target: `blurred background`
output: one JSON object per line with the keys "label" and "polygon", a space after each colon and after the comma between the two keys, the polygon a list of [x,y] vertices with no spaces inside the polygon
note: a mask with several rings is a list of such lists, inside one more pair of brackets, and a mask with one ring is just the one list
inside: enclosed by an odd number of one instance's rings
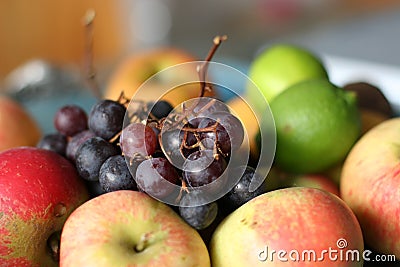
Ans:
{"label": "blurred background", "polygon": [[[221,0],[184,1],[172,0],[90,0],[80,1],[58,0],[38,0],[34,2],[20,0],[0,1],[0,92],[5,91],[20,100],[38,119],[41,125],[48,125],[58,106],[72,102],[89,108],[95,99],[85,80],[86,34],[83,17],[90,8],[96,13],[93,25],[93,63],[99,88],[104,89],[115,69],[131,55],[141,53],[152,48],[171,46],[185,50],[200,60],[205,58],[211,46],[213,37],[219,34],[228,34],[228,39],[217,52],[213,60],[231,65],[246,73],[250,63],[263,48],[274,43],[283,42],[297,44],[310,49],[323,57],[334,82],[345,83],[350,68],[364,75],[355,77],[362,79],[377,78],[371,81],[389,88],[385,93],[392,99],[400,100],[400,70],[400,54],[398,50],[400,42],[400,0],[251,0],[243,1]],[[367,66],[359,62],[368,62]],[[370,64],[375,64],[373,69]]]}
{"label": "blurred background", "polygon": [[94,35],[94,48],[95,62],[99,72],[105,75],[111,71],[116,64],[129,54],[153,47],[168,45],[179,47],[187,50],[200,58],[205,56],[209,48],[211,40],[216,34],[228,34],[229,40],[217,54],[217,59],[228,58],[250,61],[260,48],[271,43],[284,41],[303,45],[319,52],[389,64],[400,65],[400,54],[398,50],[400,39],[400,0],[252,0],[242,1],[220,0],[187,1],[169,0],[110,0],[98,1],[38,0],[34,2],[16,0],[12,1],[0,1],[0,78],[3,79],[12,70],[29,59],[42,58],[61,63],[81,67],[84,51],[84,28],[81,21],[87,9],[92,8],[96,11]]}

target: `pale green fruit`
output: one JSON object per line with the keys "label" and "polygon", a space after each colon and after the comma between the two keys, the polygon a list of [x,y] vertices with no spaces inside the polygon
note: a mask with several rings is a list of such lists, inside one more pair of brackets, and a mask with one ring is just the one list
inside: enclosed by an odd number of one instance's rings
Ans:
{"label": "pale green fruit", "polygon": [[[277,44],[266,49],[257,56],[251,64],[249,74],[250,79],[258,86],[268,102],[269,102],[277,95],[293,84],[306,80],[318,78],[323,78],[328,79],[328,74],[320,59],[309,51],[298,46],[291,45]],[[249,88],[250,100],[253,94]],[[259,102],[259,100],[253,98],[254,102]]]}

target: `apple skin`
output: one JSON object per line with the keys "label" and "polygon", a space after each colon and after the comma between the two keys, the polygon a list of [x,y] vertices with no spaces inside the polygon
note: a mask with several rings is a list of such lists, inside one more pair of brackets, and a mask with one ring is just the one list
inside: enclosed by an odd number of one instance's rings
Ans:
{"label": "apple skin", "polygon": [[[276,44],[266,48],[254,59],[250,66],[249,75],[250,79],[256,84],[263,94],[268,102],[272,101],[274,97],[290,86],[305,80],[316,79],[328,79],[328,75],[325,68],[319,58],[307,50],[299,46],[284,44]],[[252,97],[251,91],[249,92],[251,99]],[[257,99],[252,99],[256,102],[257,102]]]}
{"label": "apple skin", "polygon": [[349,207],[338,197],[325,191],[313,188],[293,187],[268,192],[251,200],[229,215],[217,228],[212,237],[210,248],[213,267],[258,266],[362,266],[362,260],[358,262],[344,261],[331,261],[328,256],[324,257],[324,261],[291,261],[287,253],[288,262],[279,261],[276,257],[272,261],[269,257],[265,262],[258,259],[261,252],[268,246],[268,250],[284,250],[288,253],[295,249],[301,254],[304,250],[313,249],[319,259],[323,250],[338,249],[337,242],[340,238],[344,238],[348,245],[343,251],[356,249],[360,250],[360,259],[363,248],[363,238],[359,223]]}
{"label": "apple skin", "polygon": [[289,186],[306,187],[315,188],[319,189],[324,190],[338,196],[340,195],[339,188],[336,183],[326,176],[321,174],[302,174],[304,175],[300,175],[292,177],[289,182]]}
{"label": "apple skin", "polygon": [[0,95],[0,152],[6,150],[10,148],[22,146],[35,146],[38,142],[41,136],[41,131],[37,123],[31,115],[17,102],[9,97],[4,95]]}
{"label": "apple skin", "polygon": [[343,166],[340,184],[340,188],[341,196],[344,200],[352,209],[359,219],[365,237],[366,243],[380,252],[388,254],[395,254],[398,260],[400,257],[400,207],[399,203],[400,195],[400,160],[399,156],[400,138],[400,118],[394,118],[385,121],[379,124],[364,134],[351,150]]}
{"label": "apple skin", "polygon": [[[149,78],[153,75],[169,67],[186,62],[196,61],[194,56],[183,50],[170,47],[161,48],[145,51],[128,57],[116,68],[111,77],[105,92],[105,98],[117,100],[123,90],[125,96],[129,99],[133,96],[138,88]],[[151,84],[151,89],[143,100],[150,101],[154,101],[161,97],[160,91],[165,89],[166,85],[171,88],[187,82],[191,76],[193,81],[197,81],[199,74],[188,69],[186,73],[182,67],[179,72],[169,72],[170,76],[166,77],[162,77],[162,81],[158,80]],[[188,99],[199,96],[199,85],[197,84],[191,88],[172,90],[166,95],[163,98],[171,103],[174,107]],[[208,93],[206,95],[210,96],[212,94]]]}
{"label": "apple skin", "polygon": [[[60,258],[60,267],[90,266],[97,267],[127,266],[131,267],[138,266],[172,266],[176,267],[187,266],[199,267],[210,266],[210,260],[206,246],[197,231],[184,222],[172,209],[165,204],[154,199],[144,193],[136,191],[121,190],[107,193],[92,199],[82,205],[72,213],[65,224],[61,237]],[[142,252],[136,252],[135,249],[147,235],[150,239]]]}
{"label": "apple skin", "polygon": [[29,147],[19,147],[3,151],[0,155],[0,266],[20,266],[24,267],[53,266],[58,266],[58,262],[53,259],[47,246],[48,238],[54,233],[61,230],[66,219],[73,210],[88,199],[88,194],[83,182],[70,162],[52,151]]}

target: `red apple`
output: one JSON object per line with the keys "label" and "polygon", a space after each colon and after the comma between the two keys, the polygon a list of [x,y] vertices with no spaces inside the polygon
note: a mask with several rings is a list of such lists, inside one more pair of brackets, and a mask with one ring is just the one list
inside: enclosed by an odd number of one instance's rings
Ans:
{"label": "red apple", "polygon": [[359,219],[367,244],[379,251],[386,254],[395,254],[398,259],[400,259],[400,162],[399,154],[400,144],[400,118],[394,118],[385,121],[374,127],[365,134],[360,139],[351,150],[344,164],[341,177],[340,186],[341,196],[352,209]]}
{"label": "red apple", "polygon": [[[350,208],[338,197],[325,191],[313,188],[293,187],[268,192],[251,200],[229,215],[217,228],[213,235],[210,248],[213,267],[258,266],[362,266],[363,238],[359,223]],[[356,260],[358,255],[360,260]]]}
{"label": "red apple", "polygon": [[302,175],[299,175],[291,178],[289,182],[289,186],[306,187],[319,189],[324,190],[333,194],[339,196],[339,188],[331,179],[326,176],[319,174],[306,174]]}
{"label": "red apple", "polygon": [[72,213],[65,224],[61,237],[60,258],[60,267],[75,267],[79,266],[108,267],[116,266],[121,267],[149,266],[180,267],[186,266],[209,267],[210,261],[206,246],[197,231],[184,222],[174,211],[165,204],[154,199],[142,192],[122,190],[108,193],[92,199],[81,206]]}
{"label": "red apple", "polygon": [[88,199],[87,191],[82,181],[78,176],[74,166],[66,159],[51,151],[30,147],[19,147],[4,151],[0,155],[0,266],[36,267],[43,266],[58,266],[57,255],[59,234],[67,217],[75,208]]}
{"label": "red apple", "polygon": [[8,97],[0,95],[0,152],[13,147],[24,146],[35,146],[39,140],[41,136],[41,132],[39,127],[37,123],[29,113],[17,102]]}

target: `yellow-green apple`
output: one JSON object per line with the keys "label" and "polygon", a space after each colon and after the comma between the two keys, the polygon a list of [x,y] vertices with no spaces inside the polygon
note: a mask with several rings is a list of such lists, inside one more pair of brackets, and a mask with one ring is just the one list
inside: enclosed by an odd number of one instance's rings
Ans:
{"label": "yellow-green apple", "polygon": [[350,208],[338,197],[325,191],[313,188],[293,187],[268,192],[251,200],[229,215],[216,229],[211,240],[210,248],[212,267],[259,266],[362,266],[363,238],[359,223]]}
{"label": "yellow-green apple", "polygon": [[[131,98],[142,84],[153,75],[175,65],[187,62],[196,61],[195,57],[184,50],[170,47],[165,47],[143,52],[127,57],[117,68],[113,73],[106,89],[105,98],[117,99],[123,90],[126,97]],[[189,65],[188,68],[181,67],[178,71],[161,72],[157,79],[152,79],[150,85],[146,88],[151,88],[146,96],[146,101],[154,101],[161,97],[160,93],[167,87],[171,89],[191,79],[192,78],[194,82],[198,80],[198,74]],[[199,88],[194,89],[185,88],[185,90],[171,90],[163,98],[175,106],[193,97],[198,97],[199,93]]]}
{"label": "yellow-green apple", "polygon": [[356,215],[360,222],[367,244],[379,251],[383,253],[394,254],[400,260],[400,161],[399,157],[400,145],[400,118],[394,118],[385,121],[376,126],[363,135],[350,152],[345,161],[342,172],[340,184],[340,188],[341,196],[352,209]]}
{"label": "yellow-green apple", "polygon": [[31,147],[19,147],[3,151],[0,155],[0,266],[7,267],[15,266],[24,267],[58,266],[59,235],[66,219],[74,209],[88,199],[88,194],[85,186],[74,167],[69,161],[52,151]]}
{"label": "yellow-green apple", "polygon": [[328,177],[324,175],[320,174],[304,174],[302,175],[298,175],[290,177],[288,177],[288,183],[287,185],[292,187],[296,186],[297,187],[305,187],[321,189],[331,193],[337,196],[339,196],[339,188],[337,184]]}
{"label": "yellow-green apple", "polygon": [[31,115],[24,109],[22,105],[17,102],[9,97],[4,95],[0,95],[0,152],[13,147],[24,146],[35,146],[39,140],[41,136],[41,131],[37,123]]}
{"label": "yellow-green apple", "polygon": [[[305,80],[316,79],[328,79],[328,75],[324,66],[321,61],[317,56],[306,49],[296,45],[280,44],[275,44],[275,45],[265,48],[253,61],[250,66],[249,75],[250,79],[255,83],[269,102],[277,95],[290,86]],[[252,91],[248,91],[250,98],[256,103],[259,101],[253,97]]]}
{"label": "yellow-green apple", "polygon": [[108,193],[92,199],[82,205],[73,212],[68,219],[61,234],[60,261],[60,267],[92,266],[101,267],[105,266],[109,267],[116,266],[122,267],[149,266],[179,267],[184,266],[195,266],[199,267],[210,266],[210,260],[206,246],[197,231],[184,222],[172,209],[165,204],[154,199],[144,193],[136,191],[121,190]]}

